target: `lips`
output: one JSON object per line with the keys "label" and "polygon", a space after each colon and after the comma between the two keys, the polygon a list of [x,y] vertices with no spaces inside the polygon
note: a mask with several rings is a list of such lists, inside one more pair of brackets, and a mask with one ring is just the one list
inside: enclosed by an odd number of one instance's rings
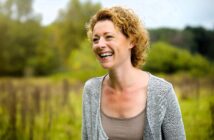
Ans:
{"label": "lips", "polygon": [[98,56],[101,58],[105,58],[109,57],[113,55],[113,52],[101,52],[103,53],[99,53]]}

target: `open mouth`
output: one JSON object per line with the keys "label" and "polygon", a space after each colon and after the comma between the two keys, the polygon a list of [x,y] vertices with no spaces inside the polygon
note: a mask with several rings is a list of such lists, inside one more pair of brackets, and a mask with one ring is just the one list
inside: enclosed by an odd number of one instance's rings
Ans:
{"label": "open mouth", "polygon": [[99,56],[101,58],[105,58],[109,57],[113,55],[113,52],[108,52],[104,53],[100,53]]}

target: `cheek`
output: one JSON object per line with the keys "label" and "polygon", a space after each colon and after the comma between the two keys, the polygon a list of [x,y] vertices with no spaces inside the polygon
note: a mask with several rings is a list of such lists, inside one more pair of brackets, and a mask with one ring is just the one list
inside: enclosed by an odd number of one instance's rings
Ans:
{"label": "cheek", "polygon": [[93,44],[91,48],[94,54],[96,54],[97,49],[96,45],[94,46]]}

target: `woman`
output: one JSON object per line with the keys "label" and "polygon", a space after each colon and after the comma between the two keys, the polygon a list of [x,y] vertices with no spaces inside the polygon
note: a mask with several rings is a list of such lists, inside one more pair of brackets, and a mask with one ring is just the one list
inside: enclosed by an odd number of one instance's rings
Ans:
{"label": "woman", "polygon": [[88,31],[88,36],[92,42],[92,48],[102,67],[108,70],[108,72],[105,76],[93,78],[89,80],[85,83],[83,94],[83,114],[82,139],[87,140],[105,140],[109,139],[114,140],[159,140],[163,139],[174,140],[181,140],[185,139],[185,133],[180,108],[175,94],[172,85],[168,82],[140,69],[141,64],[145,61],[146,51],[148,47],[149,38],[146,30],[142,25],[139,19],[131,10],[121,7],[113,7],[99,10],[91,19],[87,27]]}

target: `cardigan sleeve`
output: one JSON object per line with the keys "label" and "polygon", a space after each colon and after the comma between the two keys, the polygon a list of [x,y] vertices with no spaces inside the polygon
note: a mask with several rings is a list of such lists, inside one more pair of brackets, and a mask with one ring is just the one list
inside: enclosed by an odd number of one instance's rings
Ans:
{"label": "cardigan sleeve", "polygon": [[87,97],[88,96],[87,93],[86,83],[83,90],[82,101],[82,140],[88,140],[87,126],[86,122],[87,124],[87,111],[86,113],[87,107],[87,101],[88,103],[87,99],[88,101]]}
{"label": "cardigan sleeve", "polygon": [[175,92],[172,86],[171,86],[167,96],[167,107],[163,122],[162,126],[162,130],[163,136],[165,140],[184,140],[186,139],[184,127],[182,117],[180,108],[177,97],[176,96]]}

